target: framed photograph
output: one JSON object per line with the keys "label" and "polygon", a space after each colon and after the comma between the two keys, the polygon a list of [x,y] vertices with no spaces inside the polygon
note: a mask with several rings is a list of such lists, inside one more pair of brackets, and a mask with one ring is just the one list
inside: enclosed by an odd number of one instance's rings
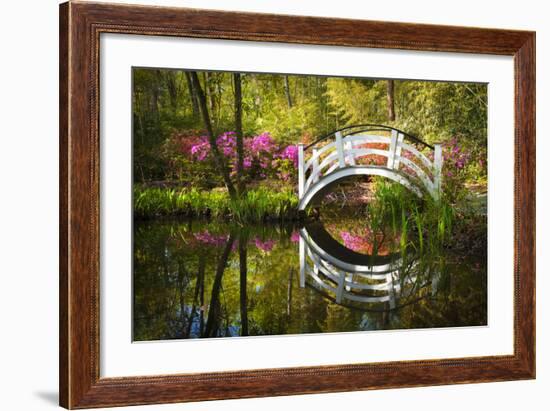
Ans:
{"label": "framed photograph", "polygon": [[70,409],[527,379],[535,378],[535,32],[78,2],[60,5],[60,405]]}

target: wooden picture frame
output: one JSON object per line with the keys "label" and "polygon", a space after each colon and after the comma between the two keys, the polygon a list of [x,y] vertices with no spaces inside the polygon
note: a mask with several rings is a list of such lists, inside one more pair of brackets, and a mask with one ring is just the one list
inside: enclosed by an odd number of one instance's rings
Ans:
{"label": "wooden picture frame", "polygon": [[[198,10],[192,9],[69,2],[60,5],[60,320],[60,405],[69,409],[314,393],[527,379],[535,378],[535,32],[336,19]],[[515,138],[514,339],[514,355],[451,359],[406,361],[364,364],[305,367],[170,375],[147,377],[99,378],[99,229],[99,53],[101,33],[124,33],[128,34],[277,42],[445,52],[477,53],[513,56],[515,68]]]}

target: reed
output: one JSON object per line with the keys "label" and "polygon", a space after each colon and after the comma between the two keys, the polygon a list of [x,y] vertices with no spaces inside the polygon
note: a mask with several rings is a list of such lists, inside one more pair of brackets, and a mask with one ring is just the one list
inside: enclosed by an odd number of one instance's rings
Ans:
{"label": "reed", "polygon": [[172,216],[201,217],[232,220],[239,223],[258,222],[269,220],[298,220],[298,213],[297,208],[298,200],[295,194],[290,190],[285,190],[277,192],[263,188],[251,190],[238,197],[233,199],[224,191],[177,190],[164,188],[144,188],[136,187],[134,191],[134,213],[137,218],[150,218],[162,216]]}
{"label": "reed", "polygon": [[383,230],[392,234],[392,237],[398,239],[399,247],[402,252],[412,247],[417,253],[437,255],[446,241],[451,237],[455,215],[452,205],[444,199],[437,201],[428,196],[421,199],[399,184],[378,181],[375,188],[374,200],[367,205],[366,211],[368,228],[373,232]]}

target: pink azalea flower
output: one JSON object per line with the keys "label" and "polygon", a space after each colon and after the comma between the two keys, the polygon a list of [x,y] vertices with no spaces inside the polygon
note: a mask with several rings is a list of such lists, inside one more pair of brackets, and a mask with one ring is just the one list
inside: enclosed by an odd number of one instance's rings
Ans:
{"label": "pink azalea flower", "polygon": [[275,241],[271,239],[269,240],[263,241],[258,237],[256,237],[254,241],[256,247],[264,251],[265,252],[270,252],[273,248],[275,244]]}
{"label": "pink azalea flower", "polygon": [[224,244],[227,240],[227,236],[219,235],[214,235],[208,232],[209,231],[205,231],[201,233],[197,233],[193,234],[194,238],[198,241],[202,243],[207,245],[220,246]]}

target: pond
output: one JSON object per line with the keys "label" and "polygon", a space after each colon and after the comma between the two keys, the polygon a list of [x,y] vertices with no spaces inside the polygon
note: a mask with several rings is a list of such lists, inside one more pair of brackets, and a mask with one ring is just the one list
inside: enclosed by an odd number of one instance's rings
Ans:
{"label": "pond", "polygon": [[174,220],[162,219],[134,222],[134,267],[133,341],[319,333],[445,327],[481,326],[487,323],[487,292],[485,260],[443,249],[440,253],[419,253],[409,247],[399,247],[398,238],[371,238],[352,228],[358,226],[356,218],[328,218],[311,221],[301,226],[294,224],[263,224],[242,226],[199,220]]}

